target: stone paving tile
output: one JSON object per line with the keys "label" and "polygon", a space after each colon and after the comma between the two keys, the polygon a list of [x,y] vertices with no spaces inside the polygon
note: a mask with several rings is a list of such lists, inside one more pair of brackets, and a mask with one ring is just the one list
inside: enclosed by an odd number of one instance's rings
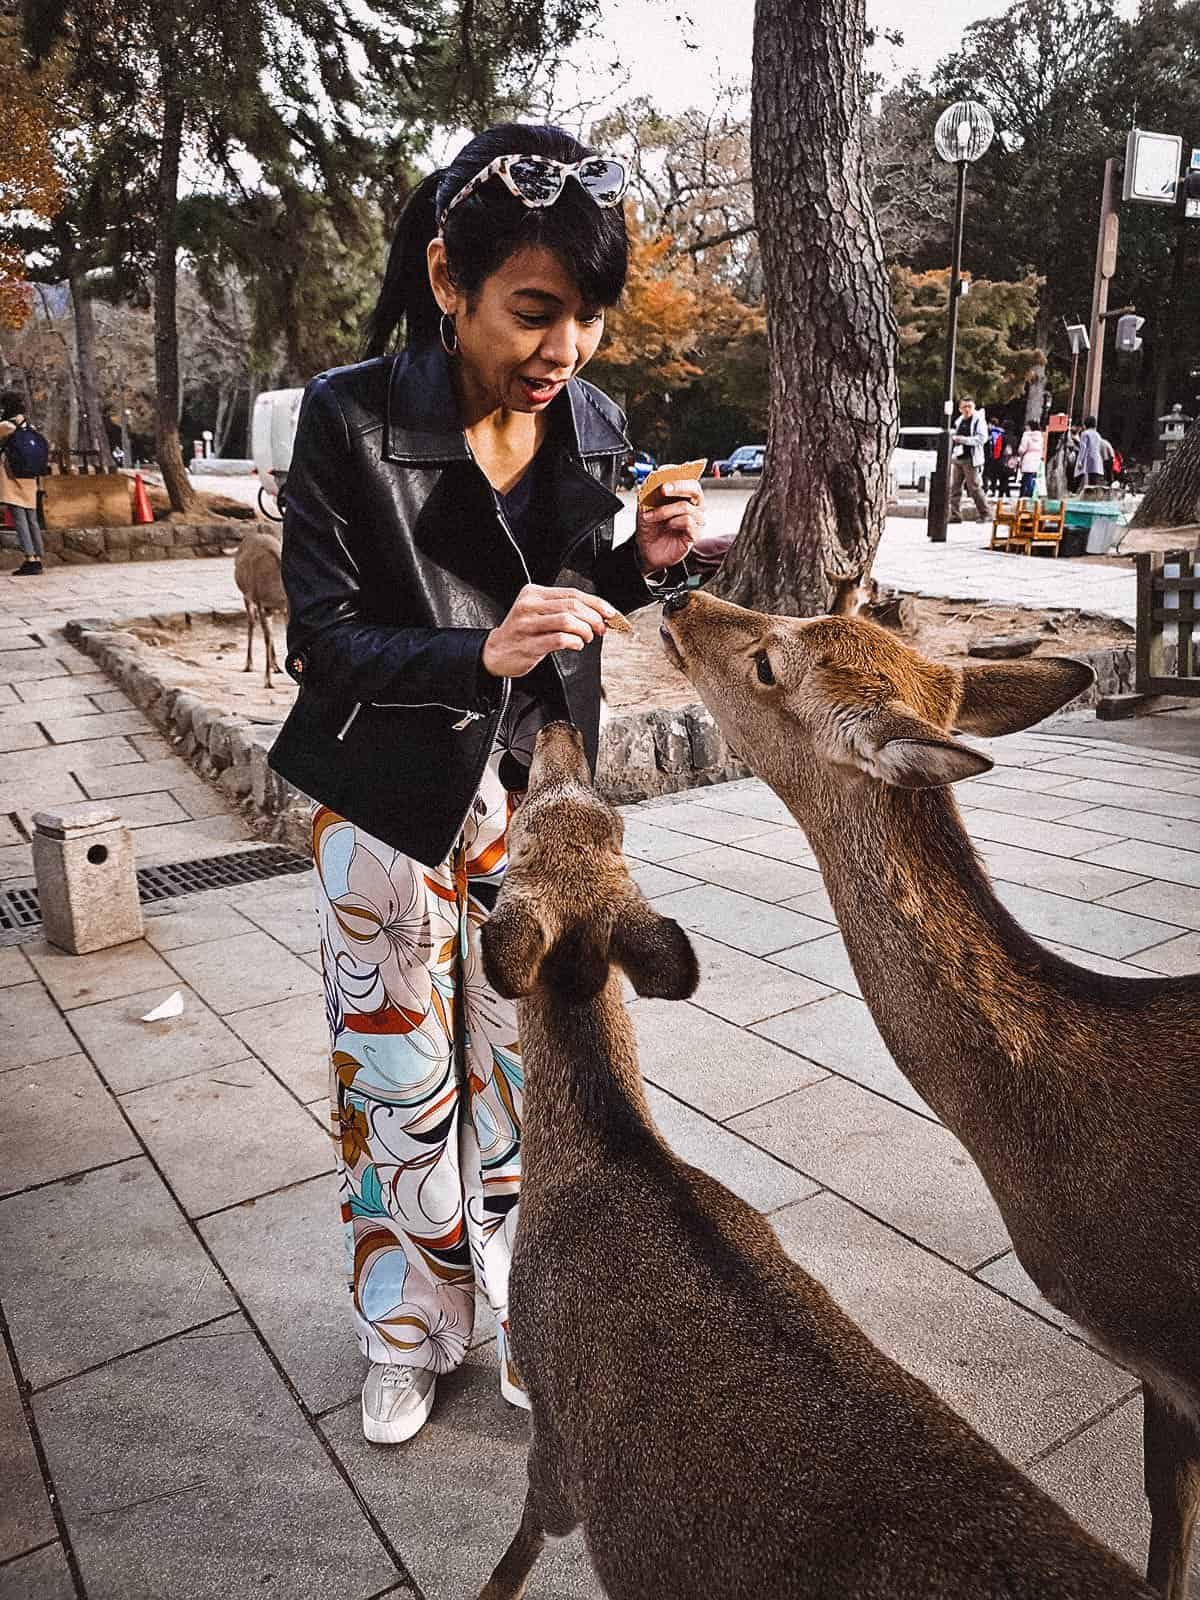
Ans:
{"label": "stone paving tile", "polygon": [[83,775],[82,783],[88,797],[94,799],[111,799],[121,796],[174,788],[190,770],[180,759],[172,757],[150,762],[141,762],[101,772],[94,772]]}
{"label": "stone paving tile", "polygon": [[713,843],[731,843],[756,837],[771,831],[774,825],[759,818],[744,816],[691,802],[659,807],[652,812],[654,826],[679,832],[699,840],[707,840]]}
{"label": "stone paving tile", "polygon": [[1200,933],[1191,932],[1152,948],[1138,953],[1138,965],[1165,976],[1180,976],[1200,974]]}
{"label": "stone paving tile", "polygon": [[641,862],[630,858],[627,863],[633,881],[648,899],[671,891],[694,886],[698,880],[677,871],[648,862]]}
{"label": "stone paving tile", "polygon": [[[0,1497],[0,1562],[5,1562],[55,1537],[56,1530],[35,1450],[27,1425],[16,1380],[7,1352],[0,1353],[0,1450],[4,1464],[4,1492]],[[0,1271],[4,1265],[4,1256],[0,1256]]]}
{"label": "stone paving tile", "polygon": [[182,767],[182,762],[176,762],[180,769],[178,775],[171,780],[169,791],[178,802],[187,815],[196,820],[227,814],[229,809],[229,803],[219,791]]}
{"label": "stone paving tile", "polygon": [[714,785],[693,792],[694,803],[785,826],[796,826],[795,821],[784,802],[772,791],[756,781],[752,784],[736,783]]}
{"label": "stone paving tile", "polygon": [[[119,1095],[245,1059],[247,1046],[193,992],[172,976],[170,989],[159,987],[72,1011],[72,1026],[113,1092]],[[179,991],[185,1006],[181,1015],[148,1024],[141,1019],[171,994]]]}
{"label": "stone paving tile", "polygon": [[143,939],[84,955],[73,955],[52,946],[44,939],[37,939],[23,946],[27,955],[56,1002],[64,1011],[161,987],[163,998],[179,985],[175,973]]}
{"label": "stone paving tile", "polygon": [[161,914],[147,914],[145,920],[145,936],[148,943],[161,952],[168,952],[191,945],[223,940],[253,931],[253,926],[229,901],[211,894],[200,894],[166,902]]}
{"label": "stone paving tile", "polygon": [[258,1061],[248,1058],[218,1068],[135,1091],[122,1098],[124,1109],[189,1215],[199,1216],[328,1172],[334,1164],[330,1138]]}
{"label": "stone paving tile", "polygon": [[724,846],[702,851],[687,858],[688,875],[774,905],[820,889],[823,881],[818,871]]}
{"label": "stone paving tile", "polygon": [[755,1209],[767,1213],[816,1193],[817,1185],[734,1133],[648,1083],[647,1096],[652,1116],[669,1146],[683,1160],[715,1178]]}
{"label": "stone paving tile", "polygon": [[958,786],[956,798],[965,821],[969,822],[970,814],[981,810],[1006,814],[1016,818],[1055,822],[1074,817],[1081,813],[1080,801],[1061,798],[1058,794],[1029,791],[1016,793],[1010,789],[995,789],[976,781]]}
{"label": "stone paving tile", "polygon": [[1004,1225],[979,1173],[958,1141],[946,1129],[842,1078],[832,1077],[730,1120],[732,1128],[889,1225],[959,1265],[975,1267],[1009,1246]]}
{"label": "stone paving tile", "polygon": [[1044,946],[1073,964],[1088,970],[1115,976],[1141,978],[1153,976],[1153,972],[1142,964],[1141,951],[1131,962],[1122,962],[1077,949],[1057,941],[1042,940]]}
{"label": "stone paving tile", "polygon": [[246,917],[259,928],[268,933],[284,947],[296,954],[310,953],[320,949],[320,926],[317,916],[310,873],[300,877],[290,878],[265,886],[276,892],[265,894],[253,892],[245,896],[243,910]]}
{"label": "stone paving tile", "polygon": [[1018,846],[1058,857],[1076,856],[1110,842],[1102,833],[1060,823],[1041,821],[1034,827],[1024,818],[1006,812],[970,811],[965,819],[968,832],[977,842],[986,840]]}
{"label": "stone paving tile", "polygon": [[1139,839],[1127,839],[1090,852],[1084,859],[1166,881],[1195,888],[1200,886],[1200,853],[1164,844],[1146,842]]}
{"label": "stone paving tile", "polygon": [[836,927],[838,920],[827,891],[823,886],[782,902],[784,907],[832,924]]}
{"label": "stone paving tile", "polygon": [[764,856],[773,861],[787,862],[817,870],[817,862],[804,833],[794,824],[789,827],[778,827],[766,832],[737,842],[737,848],[745,852]]}
{"label": "stone paving tile", "polygon": [[[1058,940],[1078,948],[1121,959],[1170,937],[1176,930],[1171,925],[1116,909],[1111,902],[1094,903],[1076,900],[1042,890],[1001,882],[996,885],[997,896],[1025,930],[1037,938]],[[1122,895],[1140,893],[1138,888],[1122,891]]]}
{"label": "stone paving tile", "polygon": [[221,1597],[225,1600],[368,1600],[395,1579],[395,1568],[357,1509],[353,1496],[301,1416],[264,1351],[239,1317],[177,1338],[46,1391],[36,1398],[37,1419],[90,1600],[133,1600],[137,1597]]}
{"label": "stone paving tile", "polygon": [[35,975],[18,946],[0,947],[0,989],[8,988],[34,980]]}
{"label": "stone paving tile", "polygon": [[358,1349],[345,1273],[344,1238],[336,1177],[331,1173],[272,1195],[250,1201],[204,1219],[199,1230],[275,1356],[311,1412],[322,1412],[357,1396],[365,1374],[365,1363]]}
{"label": "stone paving tile", "polygon": [[27,842],[25,835],[16,826],[9,816],[0,815],[0,846],[6,847],[23,845]]}
{"label": "stone paving tile", "polygon": [[24,1377],[35,1389],[236,1309],[234,1302],[148,1160],[134,1159],[0,1202],[0,1231],[8,1242],[0,1263],[0,1293]]}
{"label": "stone paving tile", "polygon": [[771,1220],[789,1254],[827,1288],[837,1302],[887,1354],[928,1385],[1011,1460],[1020,1461],[1047,1447],[1131,1389],[1133,1379],[1088,1350],[1033,1319],[976,1280],[941,1261],[835,1196],[825,1192],[774,1215]]}
{"label": "stone paving tile", "polygon": [[993,1262],[979,1269],[974,1276],[1060,1328],[1078,1331],[1072,1320],[1046,1300],[1023,1268],[1014,1251],[1010,1250]]}
{"label": "stone paving tile", "polygon": [[1137,887],[1122,891],[1105,901],[1105,905],[1124,912],[1161,919],[1180,928],[1200,930],[1200,889],[1171,883],[1149,882]]}
{"label": "stone paving tile", "polygon": [[932,1118],[935,1114],[895,1064],[863,1000],[838,992],[755,1025],[750,1031],[775,1042],[822,1066],[918,1113]]}
{"label": "stone paving tile", "polygon": [[46,738],[39,725],[33,722],[23,723],[19,722],[13,723],[0,722],[0,752],[5,753],[19,752],[46,746]]}
{"label": "stone paving tile", "polygon": [[0,1128],[4,1129],[5,1159],[0,1169],[0,1194],[12,1193],[138,1154],[137,1142],[93,1068],[83,1055],[77,1054],[0,1074]]}
{"label": "stone paving tile", "polygon": [[1065,797],[1075,799],[1091,808],[1110,807],[1134,812],[1181,818],[1193,821],[1200,821],[1200,796],[1194,796],[1162,792],[1150,787],[1138,787],[1089,779],[1080,779],[1072,782],[1059,792]]}
{"label": "stone paving tile", "polygon": [[[126,827],[139,831],[171,823],[190,821],[189,815],[170,793],[159,791],[124,797],[112,807]],[[135,852],[140,852],[140,841],[135,841]]]}
{"label": "stone paving tile", "polygon": [[[462,1369],[439,1380],[435,1410],[421,1433],[404,1448],[403,1470],[397,1470],[394,1453],[364,1442],[356,1403],[323,1418],[319,1426],[412,1573],[426,1600],[462,1600],[479,1592],[519,1526],[526,1483],[527,1417],[500,1400],[494,1351],[491,1345],[470,1352]],[[578,1534],[548,1543],[525,1593],[525,1600],[602,1600],[602,1591],[588,1560],[582,1538]],[[431,1504],[439,1509],[436,1518],[429,1515]]]}
{"label": "stone paving tile", "polygon": [[1194,852],[1200,852],[1200,820],[1162,816],[1116,807],[1098,807],[1079,814],[1079,825],[1123,838],[1150,842]]}
{"label": "stone paving tile", "polygon": [[743,1026],[794,1008],[829,992],[822,984],[808,981],[783,971],[769,962],[695,934],[692,940],[700,965],[701,981],[692,999],[692,1003],[725,1019]]}
{"label": "stone paving tile", "polygon": [[152,732],[134,733],[130,735],[130,742],[144,760],[162,759],[173,754],[171,746],[161,734]]}
{"label": "stone paving tile", "polygon": [[129,697],[122,691],[118,689],[113,689],[94,693],[89,697],[92,705],[100,712],[121,712],[129,709],[131,704]]}
{"label": "stone paving tile", "polygon": [[824,938],[808,942],[792,949],[776,952],[769,958],[771,962],[808,977],[817,982],[861,999],[861,991],[854,973],[840,933],[830,933]]}
{"label": "stone paving tile", "polygon": [[1060,858],[1037,850],[980,840],[976,844],[978,852],[993,879],[1040,889],[1077,900],[1094,901],[1145,880],[1135,875],[1065,857]]}
{"label": "stone paving tile", "polygon": [[9,1565],[0,1567],[0,1600],[76,1600],[76,1591],[61,1545],[55,1541]]}
{"label": "stone paving tile", "polygon": [[33,872],[31,847],[27,845],[0,848],[0,879],[8,881],[32,876]]}
{"label": "stone paving tile", "polygon": [[623,848],[625,856],[655,863],[670,862],[707,848],[704,841],[654,825],[644,820],[642,815],[626,811],[624,817],[625,824]]}
{"label": "stone paving tile", "polygon": [[[0,728],[41,723],[47,716],[82,717],[96,714],[92,698],[76,695],[72,697],[53,700],[39,700],[31,703],[19,702],[0,708]],[[66,687],[74,687],[72,679],[52,680]]]}
{"label": "stone paving tile", "polygon": [[118,736],[77,742],[60,746],[46,745],[40,749],[0,755],[0,784],[39,784],[54,778],[64,782],[68,775],[90,773],[103,769],[139,763],[141,758],[125,738]]}
{"label": "stone paving tile", "polygon": [[[85,676],[72,677],[57,663],[58,672],[54,674],[47,672],[44,679],[35,678],[15,682],[16,693],[21,701],[27,704],[71,700],[85,702],[91,694],[109,685],[110,681],[105,674],[98,672]],[[0,678],[10,676],[0,667]]]}
{"label": "stone paving tile", "polygon": [[321,994],[322,982],[307,965],[288,952],[265,932],[254,932],[216,942],[184,947],[171,953],[172,965],[219,1015],[241,1010],[298,994]]}
{"label": "stone paving tile", "polygon": [[318,994],[303,994],[227,1014],[226,1023],[244,1042],[287,1086],[305,1104],[328,1098],[330,1075],[330,1040],[322,1001]]}
{"label": "stone paving tile", "polygon": [[[1029,1476],[1083,1526],[1131,1563],[1137,1572],[1144,1572],[1148,1552],[1150,1519],[1142,1487],[1142,1401],[1137,1394],[1029,1469]],[[1200,1561],[1194,1575],[1200,1581]]]}
{"label": "stone paving tile", "polygon": [[149,729],[151,725],[139,710],[127,709],[120,712],[87,714],[73,717],[47,716],[42,720],[42,725],[52,742],[57,745],[118,735],[134,734]]}
{"label": "stone paving tile", "polygon": [[260,842],[242,816],[226,814],[198,820],[171,823],[158,827],[139,830],[135,842],[135,853],[139,864],[167,861],[171,862],[223,854]]}
{"label": "stone paving tile", "polygon": [[55,676],[67,676],[67,668],[60,662],[49,658],[48,653],[43,651],[29,652],[22,650],[0,651],[0,679],[10,684],[19,685],[28,681],[45,679]]}
{"label": "stone paving tile", "polygon": [[826,934],[829,928],[823,922],[705,882],[697,887],[675,892],[656,898],[653,904],[662,915],[673,918],[689,931],[706,935],[754,955],[765,955]]}
{"label": "stone paving tile", "polygon": [[1200,796],[1200,777],[1192,770],[1147,763],[1141,764],[1116,758],[1106,759],[1096,755],[1064,755],[1055,757],[1040,768],[1043,772],[1060,774],[1066,777],[1093,779],[1145,788],[1153,787],[1164,791],[1193,796]]}
{"label": "stone paving tile", "polygon": [[[73,1054],[77,1047],[74,1038],[40,983],[32,981],[6,987],[0,1007],[0,1073]],[[33,974],[26,968],[27,975],[32,978]]]}
{"label": "stone paving tile", "polygon": [[688,1003],[641,1000],[632,1010],[643,1077],[718,1121],[790,1093],[803,1085],[815,1083],[825,1076],[825,1070],[805,1062],[770,1041],[758,1039]]}
{"label": "stone paving tile", "polygon": [[[964,800],[980,791],[1000,790],[1031,794],[1065,792],[1071,781],[1069,777],[1060,773],[1046,773],[1037,768],[1000,766],[957,787]],[[1014,809],[1020,802],[1014,798],[1013,803]]]}

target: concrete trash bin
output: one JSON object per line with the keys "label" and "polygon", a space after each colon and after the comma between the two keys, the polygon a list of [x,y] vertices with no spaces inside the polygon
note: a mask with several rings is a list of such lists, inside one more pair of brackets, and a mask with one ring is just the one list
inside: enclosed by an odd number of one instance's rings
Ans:
{"label": "concrete trash bin", "polygon": [[143,928],[131,835],[114,810],[104,802],[83,802],[34,815],[33,857],[44,935],[50,943],[73,954],[87,953],[142,938]]}

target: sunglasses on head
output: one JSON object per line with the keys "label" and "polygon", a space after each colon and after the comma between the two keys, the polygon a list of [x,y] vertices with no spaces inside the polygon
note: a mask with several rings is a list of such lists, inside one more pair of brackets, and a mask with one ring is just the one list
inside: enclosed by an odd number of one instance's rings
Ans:
{"label": "sunglasses on head", "polygon": [[568,178],[574,178],[597,205],[608,208],[618,205],[628,188],[629,176],[625,162],[619,158],[606,156],[589,156],[576,163],[566,163],[538,155],[504,155],[494,159],[463,186],[442,211],[439,222],[439,231],[453,209],[493,176],[498,176],[512,194],[530,209],[552,206],[560,198]]}

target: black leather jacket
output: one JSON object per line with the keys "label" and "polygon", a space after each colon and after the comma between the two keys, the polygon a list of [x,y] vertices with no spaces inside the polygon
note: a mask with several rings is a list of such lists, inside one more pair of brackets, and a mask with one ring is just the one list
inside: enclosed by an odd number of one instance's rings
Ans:
{"label": "black leather jacket", "polygon": [[[501,622],[528,576],[492,488],[472,456],[458,416],[446,355],[437,344],[318,375],[305,394],[287,483],[282,572],[290,607],[287,667],[301,691],[269,757],[272,768],[296,787],[404,853],[432,867],[451,853],[480,783],[511,685],[486,673],[480,658],[487,633]],[[620,411],[592,386],[574,379],[551,406],[552,476],[561,544],[556,583],[598,593],[622,611],[634,611],[654,598],[637,565],[632,542],[612,550],[613,519],[622,504],[613,492],[619,462],[629,449]],[[593,768],[598,744],[601,641],[553,656],[569,716],[581,729]]]}

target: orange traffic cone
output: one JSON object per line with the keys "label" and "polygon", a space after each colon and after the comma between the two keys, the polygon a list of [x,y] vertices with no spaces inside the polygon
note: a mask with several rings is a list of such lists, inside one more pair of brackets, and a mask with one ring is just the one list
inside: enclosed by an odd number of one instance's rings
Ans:
{"label": "orange traffic cone", "polygon": [[712,477],[715,479],[720,479],[721,475],[719,463],[714,461],[712,468]]}
{"label": "orange traffic cone", "polygon": [[141,473],[135,473],[131,487],[132,519],[134,525],[150,524],[155,520]]}

